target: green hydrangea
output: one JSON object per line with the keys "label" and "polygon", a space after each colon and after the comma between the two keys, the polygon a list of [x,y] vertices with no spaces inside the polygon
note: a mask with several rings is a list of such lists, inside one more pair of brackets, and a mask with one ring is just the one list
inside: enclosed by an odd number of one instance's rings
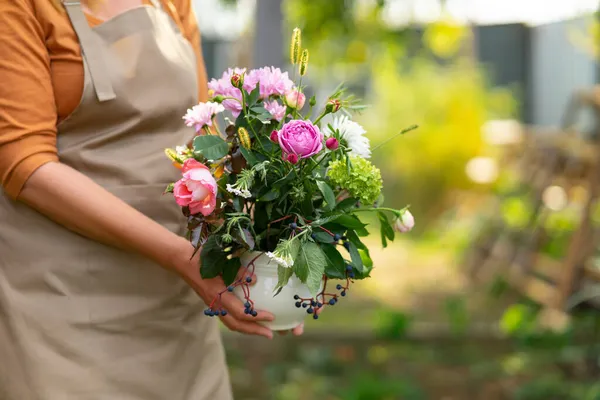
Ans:
{"label": "green hydrangea", "polygon": [[348,167],[345,159],[337,160],[330,163],[327,175],[334,184],[348,191],[352,197],[358,198],[361,202],[367,205],[371,205],[377,200],[381,193],[383,184],[380,170],[367,160],[357,156],[350,157],[351,168]]}

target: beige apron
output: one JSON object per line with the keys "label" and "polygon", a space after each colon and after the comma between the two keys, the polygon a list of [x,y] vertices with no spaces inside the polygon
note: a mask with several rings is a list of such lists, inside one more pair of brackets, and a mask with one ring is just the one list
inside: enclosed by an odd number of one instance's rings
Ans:
{"label": "beige apron", "polygon": [[[216,321],[205,317],[200,299],[181,279],[143,258],[91,241],[58,225],[24,205],[10,200],[0,192],[0,400],[229,400],[231,396],[221,340]],[[193,134],[180,119],[187,108],[197,102],[196,62],[192,48],[156,0],[153,5],[132,9],[94,28],[90,28],[78,2],[64,3],[81,44],[85,70],[85,85],[80,105],[70,117],[58,126],[58,148],[61,161],[85,174],[129,204],[174,232],[183,233],[184,219],[171,196],[161,196],[165,186],[180,174],[163,155],[164,148],[184,144]]]}

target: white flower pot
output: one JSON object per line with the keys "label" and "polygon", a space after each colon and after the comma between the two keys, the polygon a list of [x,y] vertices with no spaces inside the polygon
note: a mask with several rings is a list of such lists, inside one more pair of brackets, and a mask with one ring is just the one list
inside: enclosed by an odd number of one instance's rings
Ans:
{"label": "white flower pot", "polygon": [[[265,326],[274,331],[288,330],[296,327],[303,323],[308,314],[306,308],[297,308],[294,304],[298,301],[294,299],[295,294],[305,299],[312,297],[307,286],[304,284],[294,275],[278,294],[274,296],[278,281],[277,264],[263,253],[257,252],[248,252],[241,256],[242,268],[247,266],[257,257],[258,257],[254,262],[254,273],[256,277],[255,285],[249,286],[250,298],[254,303],[254,309],[258,311],[268,311],[276,317],[273,322],[260,322]],[[246,302],[243,290],[241,286],[237,286],[234,290],[234,294],[243,302]]]}

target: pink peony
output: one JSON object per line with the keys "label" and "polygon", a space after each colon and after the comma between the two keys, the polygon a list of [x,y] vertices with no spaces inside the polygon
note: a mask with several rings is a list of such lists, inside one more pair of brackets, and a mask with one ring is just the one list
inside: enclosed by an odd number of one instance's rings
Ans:
{"label": "pink peony", "polygon": [[260,97],[264,99],[268,98],[270,96],[283,96],[291,90],[293,86],[293,82],[289,78],[287,72],[282,72],[279,68],[271,67],[266,67],[258,69],[252,70],[248,73],[247,77],[249,81],[244,83],[244,86],[254,83],[255,87],[258,82],[260,85]]}
{"label": "pink peony", "polygon": [[205,216],[210,215],[214,210],[216,206],[217,184],[208,167],[194,159],[187,159],[184,163],[182,168],[183,176],[180,180],[175,183],[173,192],[177,204],[182,207],[189,207],[191,214],[196,214],[200,213]]}
{"label": "pink peony", "polygon": [[299,110],[303,108],[305,103],[306,97],[304,93],[300,92],[296,89],[294,89],[286,94],[285,99],[285,103],[290,107]]}
{"label": "pink peony", "polygon": [[272,115],[275,120],[280,121],[285,118],[286,112],[286,106],[279,104],[276,100],[272,100],[274,101],[264,103],[264,108]]}
{"label": "pink peony", "polygon": [[183,116],[185,123],[188,127],[195,127],[196,132],[200,132],[204,126],[212,126],[212,119],[215,115],[224,111],[224,106],[220,104],[211,102],[207,102],[205,103],[200,103],[190,109],[188,109],[186,115]]}
{"label": "pink peony", "polygon": [[308,121],[300,120],[291,120],[282,127],[278,134],[278,140],[285,157],[289,154],[295,154],[301,158],[306,158],[314,155],[322,150],[324,137],[317,126]]}

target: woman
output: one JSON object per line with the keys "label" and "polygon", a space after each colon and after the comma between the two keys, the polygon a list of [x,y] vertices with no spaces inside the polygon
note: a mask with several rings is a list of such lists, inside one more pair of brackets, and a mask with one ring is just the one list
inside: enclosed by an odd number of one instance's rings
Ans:
{"label": "woman", "polygon": [[[173,199],[160,195],[167,183],[177,179],[177,172],[163,158],[162,149],[188,142],[190,133],[180,119],[188,107],[207,97],[207,85],[198,32],[190,0],[91,0],[87,2],[47,0],[13,0],[0,2],[0,176],[3,189],[0,195],[0,398],[4,400],[127,399],[193,400],[232,398],[217,323],[203,316],[201,300],[208,301],[225,287],[220,279],[202,280],[190,244],[182,237],[184,221]],[[272,338],[272,332],[256,322],[273,318],[264,312],[256,318],[243,314],[243,305],[228,293],[224,303],[230,314],[221,319],[230,330]]]}

